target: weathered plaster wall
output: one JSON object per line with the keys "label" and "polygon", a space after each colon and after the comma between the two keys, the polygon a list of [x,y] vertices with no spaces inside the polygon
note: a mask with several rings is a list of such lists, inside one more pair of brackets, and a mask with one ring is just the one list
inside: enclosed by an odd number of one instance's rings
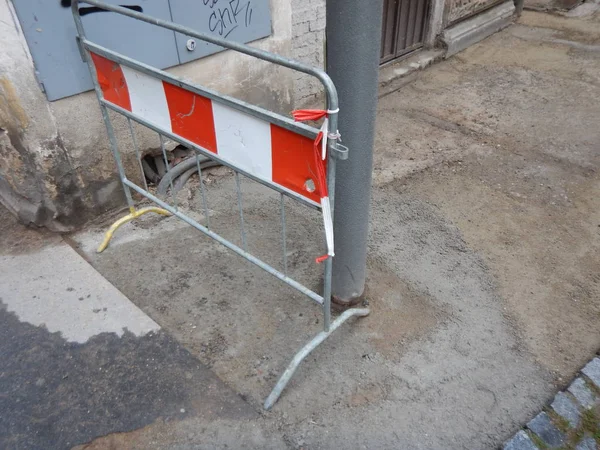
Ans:
{"label": "weathered plaster wall", "polygon": [[2,45],[0,58],[0,200],[24,222],[50,226],[55,229],[64,229],[63,218],[72,216],[81,205],[81,194],[80,184],[60,137],[52,111],[35,79],[31,57],[11,6],[6,0],[0,1],[0,41]]}
{"label": "weathered plaster wall", "polygon": [[[60,230],[67,230],[77,226],[106,210],[122,204],[124,200],[95,95],[90,92],[48,103],[35,80],[33,63],[17,19],[9,0],[0,0],[0,39],[3,49],[0,53],[0,156],[0,201],[25,222]],[[279,112],[288,113],[297,97],[294,92],[295,73],[235,52],[223,52],[171,69],[172,73],[216,90]],[[271,0],[272,36],[250,44],[275,53],[293,56],[292,35],[292,0]],[[136,162],[126,121],[116,116],[114,123],[128,174],[133,179],[140,179],[138,166]],[[136,132],[141,150],[157,148],[159,144],[157,135],[137,127]]]}

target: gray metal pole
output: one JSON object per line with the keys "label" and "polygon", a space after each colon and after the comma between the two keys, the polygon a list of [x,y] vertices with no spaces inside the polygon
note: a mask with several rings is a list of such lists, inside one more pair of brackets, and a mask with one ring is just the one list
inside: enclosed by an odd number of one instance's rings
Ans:
{"label": "gray metal pole", "polygon": [[339,129],[343,142],[350,150],[348,160],[337,165],[334,218],[335,252],[333,263],[332,296],[336,303],[348,305],[360,300],[364,292],[366,276],[366,259],[372,172],[372,159],[378,83],[378,71],[380,56],[382,9],[383,0],[327,0],[326,13],[326,49],[327,71],[338,90],[340,110],[339,115]]}

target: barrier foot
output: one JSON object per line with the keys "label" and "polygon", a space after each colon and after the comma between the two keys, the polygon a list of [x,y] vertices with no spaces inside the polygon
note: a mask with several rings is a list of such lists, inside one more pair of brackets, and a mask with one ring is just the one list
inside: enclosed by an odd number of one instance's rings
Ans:
{"label": "barrier foot", "polygon": [[156,207],[145,207],[140,209],[136,209],[132,207],[129,214],[119,219],[111,225],[105,235],[104,239],[98,248],[96,252],[100,253],[105,250],[109,243],[114,233],[118,228],[124,224],[129,222],[147,213],[153,212],[162,215],[166,216],[170,216],[172,214],[170,212],[162,208]]}
{"label": "barrier foot", "polygon": [[367,316],[371,311],[366,308],[355,308],[349,309],[344,312],[332,322],[329,331],[322,331],[318,334],[298,352],[296,354],[265,401],[263,409],[270,410],[279,398],[282,392],[289,382],[300,364],[310,353],[326,339],[340,326],[350,318],[354,316],[361,317]]}

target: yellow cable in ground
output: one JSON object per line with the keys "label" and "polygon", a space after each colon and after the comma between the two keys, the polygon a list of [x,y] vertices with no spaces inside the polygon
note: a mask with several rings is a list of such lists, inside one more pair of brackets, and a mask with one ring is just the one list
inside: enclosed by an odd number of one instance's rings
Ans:
{"label": "yellow cable in ground", "polygon": [[105,250],[109,243],[115,231],[122,225],[147,213],[154,212],[158,214],[166,216],[170,216],[172,214],[170,212],[164,209],[157,207],[145,207],[138,210],[132,207],[129,214],[121,218],[114,222],[106,233],[103,241],[98,248],[96,252],[100,253]]}

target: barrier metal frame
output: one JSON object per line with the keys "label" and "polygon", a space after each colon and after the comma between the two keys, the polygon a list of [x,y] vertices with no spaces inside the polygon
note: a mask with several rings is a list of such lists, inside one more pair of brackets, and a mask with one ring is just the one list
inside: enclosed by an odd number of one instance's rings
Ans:
{"label": "barrier metal frame", "polygon": [[[115,230],[123,224],[149,212],[165,215],[174,215],[305,295],[321,306],[323,311],[323,330],[297,352],[265,401],[264,408],[268,411],[278,399],[300,364],[309,354],[341,325],[352,317],[363,317],[369,315],[369,308],[350,308],[331,321],[331,292],[332,256],[328,256],[324,263],[323,295],[320,295],[288,276],[287,269],[285,214],[285,196],[321,211],[321,205],[283,186],[250,173],[221,158],[216,154],[192,142],[106,100],[97,78],[96,69],[91,57],[92,52],[112,61],[174,85],[304,136],[315,139],[319,130],[293,121],[284,116],[187,81],[96,44],[87,39],[79,11],[79,4],[87,4],[195,38],[278,65],[316,77],[325,88],[329,123],[329,129],[334,131],[327,141],[327,183],[332,214],[334,209],[335,180],[337,159],[343,160],[348,158],[348,149],[337,142],[338,98],[335,86],[325,71],[276,54],[194,30],[185,26],[146,15],[130,9],[93,0],[72,0],[71,5],[77,33],[77,38],[82,58],[89,68],[119,175],[130,211],[128,215],[118,220],[111,226],[98,250],[100,252],[106,248]],[[205,217],[208,224],[203,225],[179,210],[173,194],[173,206],[149,192],[142,169],[140,155],[132,125],[133,121],[158,133],[165,164],[169,167],[165,146],[164,136],[195,151]],[[282,272],[247,252],[243,214],[242,193],[240,188],[239,173],[279,192],[284,272]],[[242,249],[211,230],[204,186],[202,182],[199,154],[234,169],[241,228]],[[108,113],[109,109],[127,118],[136,154],[142,172],[143,188],[134,183],[126,176],[113,127]],[[154,202],[157,206],[136,209],[131,190]]]}

